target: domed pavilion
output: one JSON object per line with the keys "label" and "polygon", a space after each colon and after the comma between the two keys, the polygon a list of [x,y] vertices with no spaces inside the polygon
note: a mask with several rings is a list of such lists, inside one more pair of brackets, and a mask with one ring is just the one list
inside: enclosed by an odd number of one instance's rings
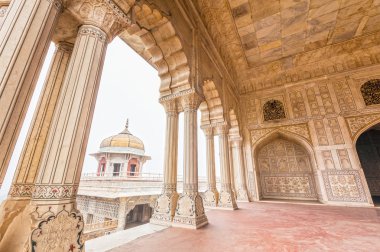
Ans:
{"label": "domed pavilion", "polygon": [[151,157],[146,155],[143,141],[129,132],[129,123],[128,119],[124,130],[118,134],[106,138],[102,140],[98,153],[90,154],[98,160],[97,176],[141,176],[143,166],[146,161],[151,159]]}

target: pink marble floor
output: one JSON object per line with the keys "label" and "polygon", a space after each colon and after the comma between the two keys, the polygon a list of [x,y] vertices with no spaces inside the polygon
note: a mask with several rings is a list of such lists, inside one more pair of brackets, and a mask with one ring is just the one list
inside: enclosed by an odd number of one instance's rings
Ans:
{"label": "pink marble floor", "polygon": [[380,251],[380,208],[334,207],[330,206],[283,203],[273,203],[262,202],[258,203],[239,203],[240,209],[235,211],[212,210],[207,212],[209,223],[206,227],[198,230],[190,230],[178,228],[169,228],[153,234],[142,237],[112,250],[112,252],[130,251],[169,252],[182,251],[204,252],[223,251],[345,251]]}

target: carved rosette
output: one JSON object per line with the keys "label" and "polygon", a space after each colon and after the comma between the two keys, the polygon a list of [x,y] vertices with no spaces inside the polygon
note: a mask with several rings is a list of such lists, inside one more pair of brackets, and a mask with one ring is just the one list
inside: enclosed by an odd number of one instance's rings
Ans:
{"label": "carved rosette", "polygon": [[176,210],[176,214],[173,219],[173,226],[185,226],[196,229],[208,224],[208,220],[205,214],[204,209],[202,197],[197,193],[181,195],[178,201]]}

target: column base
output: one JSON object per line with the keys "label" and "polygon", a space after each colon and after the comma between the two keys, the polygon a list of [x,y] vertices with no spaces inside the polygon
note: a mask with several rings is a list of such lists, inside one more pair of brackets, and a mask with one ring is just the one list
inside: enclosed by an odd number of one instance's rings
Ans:
{"label": "column base", "polygon": [[219,196],[218,207],[219,208],[225,209],[234,210],[238,209],[236,202],[235,197],[232,191],[221,191]]}
{"label": "column base", "polygon": [[169,226],[171,226],[177,203],[178,197],[179,197],[177,192],[167,192],[169,193],[164,193],[159,196],[156,201],[153,214],[150,220],[150,223],[158,225]]}
{"label": "column base", "polygon": [[36,251],[36,247],[40,251],[84,251],[84,244],[82,235],[84,224],[82,216],[76,208],[75,203],[59,204],[53,204],[46,201],[40,204],[29,203],[12,221],[1,240],[0,245],[0,251]]}
{"label": "column base", "polygon": [[204,194],[203,199],[204,207],[206,208],[213,207],[217,207],[219,195],[219,192],[215,189],[208,189]]}
{"label": "column base", "polygon": [[247,190],[243,188],[239,188],[237,191],[237,201],[242,202],[249,202],[249,199]]}
{"label": "column base", "polygon": [[8,229],[8,228],[16,217],[21,213],[22,213],[30,201],[30,199],[20,199],[18,200],[10,198],[8,198],[2,202],[0,206],[0,243],[4,236]]}
{"label": "column base", "polygon": [[197,193],[185,193],[179,197],[175,214],[172,225],[174,227],[180,227],[184,228],[197,229],[202,227],[208,224],[208,220],[205,214],[202,197]]}

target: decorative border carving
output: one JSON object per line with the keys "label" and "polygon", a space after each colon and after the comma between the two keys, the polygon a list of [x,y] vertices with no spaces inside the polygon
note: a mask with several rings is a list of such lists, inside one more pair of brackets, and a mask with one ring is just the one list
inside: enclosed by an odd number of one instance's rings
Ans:
{"label": "decorative border carving", "polygon": [[[354,170],[322,170],[322,175],[327,195],[328,199],[331,201],[354,202],[367,202],[367,200],[363,185],[362,184],[360,176],[358,171]],[[353,188],[346,188],[352,186],[354,185],[358,195],[357,197],[347,196],[343,196],[335,195],[333,191],[340,190],[349,190]],[[352,179],[352,181],[348,181],[352,184],[351,185],[347,184],[347,179]],[[332,180],[336,180],[337,184],[331,184]],[[342,189],[343,182],[346,183],[345,187]],[[351,175],[351,178],[346,177]]]}
{"label": "decorative border carving", "polygon": [[293,125],[286,125],[278,127],[267,128],[255,129],[250,131],[251,135],[251,140],[252,144],[254,144],[260,139],[272,132],[277,130],[282,131],[288,131],[288,132],[296,134],[306,139],[311,143],[311,139],[309,129],[307,124],[295,124]]}
{"label": "decorative border carving", "polygon": [[78,185],[35,185],[34,188],[32,195],[32,198],[37,199],[68,199],[73,198],[76,194],[78,190]]}

